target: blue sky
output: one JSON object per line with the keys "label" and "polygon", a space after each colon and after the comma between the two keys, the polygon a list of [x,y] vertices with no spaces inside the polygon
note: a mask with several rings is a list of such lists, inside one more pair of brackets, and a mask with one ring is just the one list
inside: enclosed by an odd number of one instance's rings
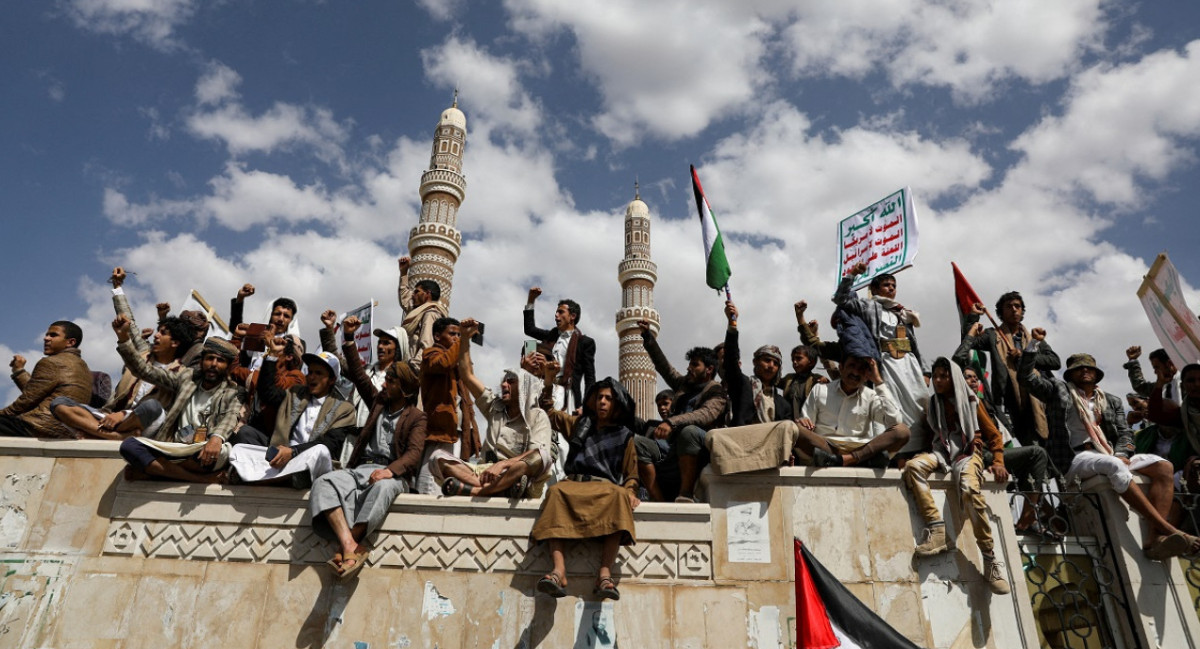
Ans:
{"label": "blue sky", "polygon": [[35,354],[45,323],[67,317],[85,325],[84,356],[94,368],[118,371],[105,278],[116,263],[139,273],[128,285],[141,321],[148,324],[159,299],[179,305],[192,287],[223,306],[245,280],[261,288],[248,309],[265,311],[272,295],[297,297],[304,336],[315,342],[318,312],[380,300],[379,320],[396,321],[395,268],[419,209],[417,187],[437,118],[457,86],[468,121],[467,198],[458,217],[465,239],[451,313],[488,321],[489,341],[478,360],[496,379],[520,346],[520,308],[529,284],[542,283],[548,301],[570,295],[584,304],[583,328],[598,339],[600,374],[616,373],[616,266],[621,256],[621,218],[636,176],[651,211],[664,345],[675,358],[694,343],[715,343],[723,329],[720,298],[705,290],[686,167],[695,163],[730,243],[733,289],[749,344],[795,344],[791,302],[805,298],[824,322],[835,271],[835,225],[838,220],[904,185],[913,187],[923,228],[917,265],[900,276],[900,299],[923,313],[922,346],[928,353],[949,354],[957,340],[948,261],[956,260],[988,302],[1010,288],[1025,293],[1031,325],[1044,325],[1061,355],[1090,350],[1112,374],[1129,344],[1157,347],[1134,293],[1154,254],[1167,249],[1185,278],[1200,282],[1192,188],[1199,186],[1197,136],[1200,132],[1200,9],[1191,1],[1127,4],[1089,0],[936,3],[871,0],[801,3],[760,0],[739,3],[513,0],[502,2],[251,2],[68,0],[13,4],[0,28],[0,148],[0,210],[11,279],[4,283],[0,355]]}

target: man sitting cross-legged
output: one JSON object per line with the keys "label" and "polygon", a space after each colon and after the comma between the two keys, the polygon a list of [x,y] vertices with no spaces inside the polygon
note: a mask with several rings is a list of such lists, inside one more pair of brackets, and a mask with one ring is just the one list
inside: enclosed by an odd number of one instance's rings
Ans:
{"label": "man sitting cross-legged", "polygon": [[[1167,521],[1174,493],[1172,464],[1156,454],[1137,454],[1132,434],[1123,416],[1120,398],[1103,393],[1098,386],[1104,375],[1089,354],[1075,354],[1068,358],[1063,380],[1044,377],[1034,371],[1037,344],[1045,334],[1036,330],[1021,356],[1018,377],[1031,394],[1045,402],[1049,429],[1048,448],[1052,461],[1065,475],[1066,485],[1071,486],[1095,476],[1105,476],[1116,493],[1141,515],[1148,527],[1144,552],[1149,559],[1162,560],[1175,556],[1200,554],[1200,538],[1181,532]],[[1132,483],[1134,471],[1150,479],[1148,494]]]}
{"label": "man sitting cross-legged", "polygon": [[224,470],[230,450],[226,441],[236,428],[240,412],[244,404],[240,388],[229,380],[229,367],[238,351],[229,342],[215,337],[206,339],[199,369],[172,372],[156,367],[134,347],[131,341],[130,321],[123,314],[112,321],[118,340],[118,352],[126,365],[135,376],[173,393],[175,397],[154,439],[143,437],[129,437],[121,443],[120,452],[129,465],[126,471],[126,479],[140,479],[148,476],[189,482],[223,483],[229,480]]}
{"label": "man sitting cross-legged", "polygon": [[[507,370],[497,395],[483,384],[474,373],[468,344],[460,352],[459,373],[464,385],[471,393],[489,423],[483,444],[483,464],[471,464],[444,450],[435,451],[432,457],[445,495],[489,496],[506,493],[513,497],[540,498],[552,466],[551,442],[551,425],[546,413],[536,406],[541,380],[520,368]],[[468,339],[479,329],[476,320],[468,319],[461,322],[462,336]]]}
{"label": "man sitting cross-legged", "polygon": [[[299,489],[311,485],[310,480],[332,470],[332,457],[339,453],[346,436],[357,432],[355,410],[349,402],[338,398],[331,392],[341,367],[337,358],[327,351],[316,354],[304,354],[302,358],[308,369],[306,384],[288,389],[280,405],[273,434],[269,438],[248,425],[239,430],[229,460],[240,479],[246,482],[280,483],[288,480]],[[283,353],[286,343],[284,339],[267,337],[260,381],[274,382],[274,358]]]}
{"label": "man sitting cross-legged", "polygon": [[415,405],[420,381],[407,363],[392,363],[386,371],[382,388],[376,388],[364,368],[352,335],[361,325],[357,318],[351,316],[343,323],[350,336],[342,346],[348,373],[364,403],[370,404],[369,414],[348,461],[348,468],[324,474],[315,480],[308,499],[314,531],[322,538],[338,541],[340,548],[329,562],[340,578],[346,578],[360,571],[370,551],[364,540],[378,529],[396,496],[409,490],[423,453],[426,429],[426,414]]}
{"label": "man sitting cross-legged", "polygon": [[[840,379],[813,387],[802,409],[796,449],[812,459],[814,466],[846,466],[863,465],[881,468],[887,466],[891,454],[903,447],[910,438],[910,430],[901,420],[901,413],[893,401],[874,358],[849,357],[842,363]],[[874,383],[874,388],[866,386],[868,379]]]}
{"label": "man sitting cross-legged", "polygon": [[1008,474],[1005,468],[1001,435],[972,389],[967,385],[960,369],[942,356],[932,365],[932,385],[934,393],[926,408],[925,419],[917,425],[927,428],[929,444],[908,461],[903,471],[904,480],[911,492],[925,523],[925,539],[914,551],[919,556],[931,556],[948,550],[945,531],[945,524],[928,485],[928,477],[935,470],[951,470],[984,561],[983,573],[992,591],[997,594],[1007,594],[1010,588],[994,552],[994,543],[987,505],[982,493],[985,469],[984,454],[989,453],[994,460],[989,470],[997,482],[1007,482]]}

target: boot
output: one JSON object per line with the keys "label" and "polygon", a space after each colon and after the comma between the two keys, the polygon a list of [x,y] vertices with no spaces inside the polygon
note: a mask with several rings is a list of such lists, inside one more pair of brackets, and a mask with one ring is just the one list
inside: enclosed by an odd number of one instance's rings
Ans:
{"label": "boot", "polygon": [[991,590],[994,594],[1004,595],[1010,593],[1010,586],[1004,576],[1003,563],[993,558],[985,558],[983,574],[988,583]]}
{"label": "boot", "polygon": [[937,524],[927,525],[924,531],[924,541],[915,547],[914,554],[918,556],[924,557],[936,555],[948,551],[944,523]]}

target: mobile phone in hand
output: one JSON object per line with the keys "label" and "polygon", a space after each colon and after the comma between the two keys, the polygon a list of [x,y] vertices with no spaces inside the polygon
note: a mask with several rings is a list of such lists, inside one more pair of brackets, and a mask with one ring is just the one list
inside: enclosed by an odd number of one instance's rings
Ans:
{"label": "mobile phone in hand", "polygon": [[242,342],[242,350],[247,351],[260,352],[265,351],[265,332],[267,325],[260,323],[247,324],[247,331]]}
{"label": "mobile phone in hand", "polygon": [[471,342],[476,344],[482,346],[484,342],[485,323],[479,322],[477,330],[471,337]]}
{"label": "mobile phone in hand", "polygon": [[279,452],[279,448],[276,446],[271,446],[267,448],[265,456],[267,461],[270,462],[277,456]]}

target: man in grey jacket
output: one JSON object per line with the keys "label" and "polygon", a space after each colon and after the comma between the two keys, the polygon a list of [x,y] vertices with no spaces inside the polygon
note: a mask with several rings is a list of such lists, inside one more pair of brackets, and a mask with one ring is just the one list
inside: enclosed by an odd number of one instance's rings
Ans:
{"label": "man in grey jacket", "polygon": [[[1200,554],[1200,538],[1181,532],[1166,520],[1173,501],[1173,472],[1171,463],[1156,455],[1136,453],[1132,434],[1125,420],[1119,397],[1103,393],[1098,386],[1104,375],[1090,354],[1075,354],[1068,358],[1063,380],[1044,377],[1034,371],[1038,343],[1046,334],[1036,330],[1022,354],[1018,375],[1021,383],[1046,404],[1049,435],[1047,440],[1052,461],[1064,474],[1068,487],[1096,476],[1105,476],[1115,492],[1143,517],[1148,527],[1144,549],[1147,558],[1160,560],[1175,556]],[[1150,479],[1148,495],[1133,483],[1134,471]]]}

